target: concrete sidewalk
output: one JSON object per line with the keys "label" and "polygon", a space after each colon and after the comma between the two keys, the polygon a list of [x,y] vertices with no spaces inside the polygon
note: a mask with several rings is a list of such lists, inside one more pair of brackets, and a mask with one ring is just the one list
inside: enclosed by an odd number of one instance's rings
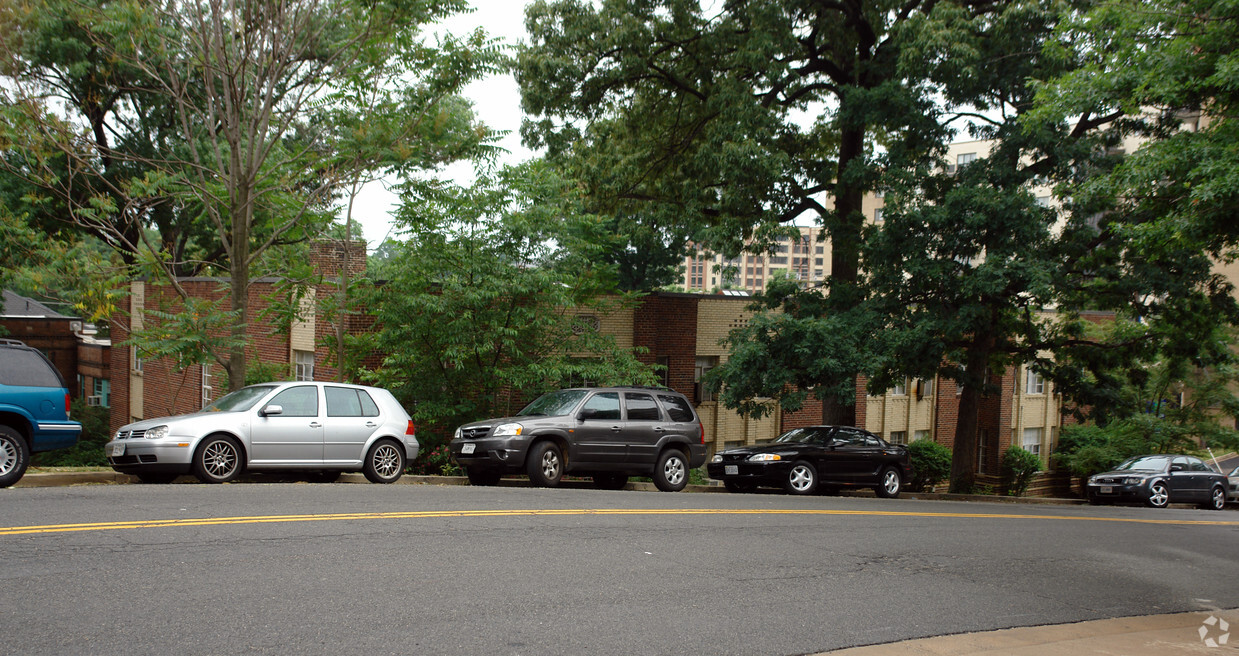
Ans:
{"label": "concrete sidewalk", "polygon": [[1239,633],[1239,609],[1230,609],[1102,620],[1056,625],[1017,628],[976,633],[943,636],[832,651],[831,656],[1161,656],[1184,654],[1223,655],[1239,653],[1239,634],[1231,641],[1230,630]]}

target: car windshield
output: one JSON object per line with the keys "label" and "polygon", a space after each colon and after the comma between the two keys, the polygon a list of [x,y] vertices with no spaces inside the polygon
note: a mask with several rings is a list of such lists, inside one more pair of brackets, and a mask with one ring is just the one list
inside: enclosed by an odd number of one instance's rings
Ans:
{"label": "car windshield", "polygon": [[548,393],[540,397],[518,412],[517,416],[563,416],[569,414],[576,405],[588,394],[588,390],[560,390],[560,391]]}
{"label": "car windshield", "polygon": [[1115,471],[1164,471],[1167,467],[1169,462],[1169,458],[1164,456],[1148,456],[1129,459],[1115,468]]}
{"label": "car windshield", "polygon": [[774,443],[806,443],[814,440],[812,439],[819,434],[819,430],[808,428],[798,428],[783,433],[773,440]]}
{"label": "car windshield", "polygon": [[250,409],[263,397],[276,388],[270,385],[260,385],[243,388],[228,394],[203,408],[202,412],[242,412]]}

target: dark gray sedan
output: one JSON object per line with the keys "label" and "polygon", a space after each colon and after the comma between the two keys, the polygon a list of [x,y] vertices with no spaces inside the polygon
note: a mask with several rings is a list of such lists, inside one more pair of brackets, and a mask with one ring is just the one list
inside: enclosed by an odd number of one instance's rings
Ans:
{"label": "dark gray sedan", "polygon": [[1091,476],[1087,483],[1087,500],[1094,505],[1124,501],[1142,502],[1151,507],[1162,508],[1172,503],[1194,503],[1205,509],[1222,510],[1226,503],[1228,482],[1227,477],[1211,468],[1199,458],[1176,454],[1158,454],[1130,458],[1111,471]]}

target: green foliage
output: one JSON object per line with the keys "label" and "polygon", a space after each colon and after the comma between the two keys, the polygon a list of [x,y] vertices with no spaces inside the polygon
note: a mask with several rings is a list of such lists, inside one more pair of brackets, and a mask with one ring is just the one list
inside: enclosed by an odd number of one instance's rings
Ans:
{"label": "green foliage", "polygon": [[654,383],[652,369],[636,360],[640,350],[621,349],[591,321],[633,302],[629,296],[613,295],[614,276],[590,264],[590,227],[598,224],[596,217],[580,214],[571,188],[546,165],[534,163],[483,178],[471,189],[451,189],[428,185],[411,187],[400,215],[411,235],[382,289],[377,346],[388,355],[371,379],[392,390],[418,421],[420,432],[445,434],[464,421],[512,414],[538,393],[584,379],[597,384]]}
{"label": "green foliage", "polygon": [[926,491],[938,483],[949,478],[951,470],[952,453],[948,447],[927,439],[923,439],[912,442],[907,445],[911,462],[912,472],[912,477],[908,483],[909,491],[916,492]]}
{"label": "green foliage", "polygon": [[444,443],[437,441],[431,444],[422,444],[419,456],[409,467],[408,473],[416,475],[435,476],[462,476],[464,471],[452,461],[449,447]]}
{"label": "green foliage", "polygon": [[1012,446],[1004,452],[1001,460],[1002,486],[1008,496],[1023,496],[1027,490],[1034,475],[1043,469],[1040,457],[1017,446]]}
{"label": "green foliage", "polygon": [[[243,386],[253,385],[262,383],[293,380],[293,365],[286,363],[255,361],[247,369],[245,382]],[[228,391],[236,391],[230,387]]]}
{"label": "green foliage", "polygon": [[104,449],[105,444],[111,439],[109,420],[110,416],[108,408],[97,406],[89,406],[79,400],[74,400],[71,404],[71,418],[82,423],[83,429],[78,441],[73,447],[32,454],[31,465],[37,467],[107,467],[108,464]]}
{"label": "green foliage", "polygon": [[230,334],[233,324],[239,320],[238,312],[222,310],[223,300],[217,299],[187,297],[174,308],[162,309],[147,308],[143,312],[143,328],[130,332],[130,339],[123,343],[135,345],[140,357],[150,359],[164,358],[170,361],[175,371],[183,371],[192,366],[216,362],[212,352],[226,351],[233,344],[244,345],[244,341]]}

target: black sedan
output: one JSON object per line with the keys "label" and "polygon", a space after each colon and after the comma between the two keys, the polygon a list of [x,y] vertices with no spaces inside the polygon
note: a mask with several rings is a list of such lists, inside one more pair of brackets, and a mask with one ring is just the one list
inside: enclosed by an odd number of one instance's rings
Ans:
{"label": "black sedan", "polygon": [[1162,508],[1172,503],[1194,503],[1205,509],[1222,510],[1226,502],[1228,480],[1226,476],[1212,469],[1198,457],[1173,454],[1139,456],[1128,459],[1113,470],[1089,477],[1087,484],[1087,501],[1093,505],[1123,501],[1141,502],[1153,507]]}
{"label": "black sedan", "polygon": [[862,429],[843,426],[811,426],[787,431],[768,444],[729,449],[715,455],[706,468],[710,478],[721,480],[730,492],[748,492],[759,486],[781,487],[790,494],[810,494],[821,488],[831,490],[846,487],[871,487],[882,497],[891,498],[898,496],[903,484],[911,475],[909,455],[905,447],[890,444]]}

